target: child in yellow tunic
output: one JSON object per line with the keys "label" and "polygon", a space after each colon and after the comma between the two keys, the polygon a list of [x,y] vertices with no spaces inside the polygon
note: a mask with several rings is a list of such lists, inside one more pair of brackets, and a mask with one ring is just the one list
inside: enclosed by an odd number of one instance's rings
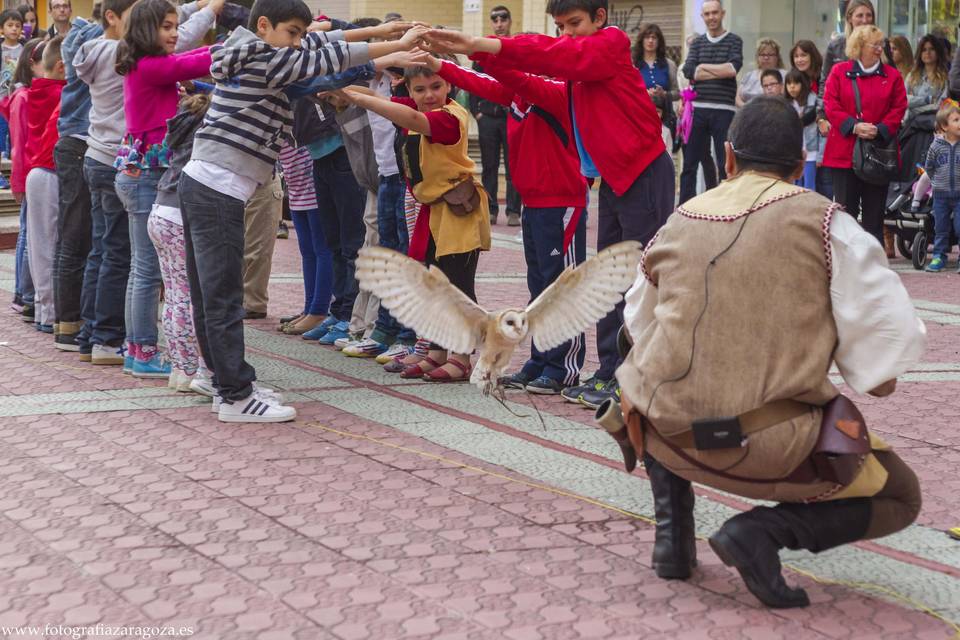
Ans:
{"label": "child in yellow tunic", "polygon": [[[474,177],[475,163],[468,157],[468,112],[449,98],[450,85],[426,66],[407,69],[404,77],[410,98],[385,99],[354,85],[341,92],[345,98],[392,121],[407,132],[403,147],[404,171],[413,194],[421,206],[416,228],[410,242],[410,256],[437,266],[457,288],[476,302],[474,286],[480,250],[490,250],[491,238],[487,195]],[[432,345],[427,355],[414,358],[401,375],[408,378],[417,377],[436,382],[468,381],[471,370],[469,354],[448,354],[440,345]]]}

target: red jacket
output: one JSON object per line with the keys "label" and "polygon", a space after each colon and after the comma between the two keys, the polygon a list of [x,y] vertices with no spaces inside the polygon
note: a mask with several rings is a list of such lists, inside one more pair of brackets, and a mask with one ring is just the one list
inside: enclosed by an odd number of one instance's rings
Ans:
{"label": "red jacket", "polygon": [[587,37],[552,37],[540,35],[522,35],[501,39],[501,52],[491,59],[531,73],[566,79],[572,87],[572,105],[582,143],[603,178],[619,196],[625,193],[647,167],[665,151],[661,135],[661,123],[639,72],[632,64],[629,37],[617,27],[606,27]]}
{"label": "red jacket", "polygon": [[26,142],[26,175],[34,168],[39,167],[54,170],[55,166],[53,158],[53,148],[57,141],[56,121],[59,111],[61,92],[66,80],[55,80],[43,78],[36,78],[32,82],[27,95],[27,110],[28,136]]}
{"label": "red jacket", "polygon": [[26,160],[25,147],[28,133],[27,114],[27,96],[28,88],[21,86],[0,102],[0,113],[9,123],[11,146],[11,190],[15,193],[25,193],[26,168]]}
{"label": "red jacket", "polygon": [[[852,158],[856,137],[853,133],[854,126],[859,122],[875,124],[879,131],[878,137],[885,142],[896,138],[899,127],[907,108],[907,100],[904,82],[896,68],[884,64],[873,74],[865,75],[858,61],[849,60],[834,65],[826,82],[824,93],[824,110],[831,125],[824,153],[823,166],[835,168],[848,169],[852,167]],[[856,75],[862,104],[862,114],[857,114],[851,75]]]}
{"label": "red jacket", "polygon": [[586,206],[586,179],[581,175],[579,160],[571,130],[566,87],[562,82],[552,81],[511,70],[492,63],[489,56],[477,55],[485,70],[495,77],[464,68],[444,60],[439,75],[452,84],[474,95],[509,108],[507,120],[508,162],[513,184],[525,205],[533,208],[578,207]]}

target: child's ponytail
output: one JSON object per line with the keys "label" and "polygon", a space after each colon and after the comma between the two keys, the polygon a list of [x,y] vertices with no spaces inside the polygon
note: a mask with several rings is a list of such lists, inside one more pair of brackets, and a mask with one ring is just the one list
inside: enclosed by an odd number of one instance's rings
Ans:
{"label": "child's ponytail", "polygon": [[176,14],[176,7],[168,0],[141,0],[134,4],[129,17],[125,34],[118,44],[115,71],[122,76],[128,74],[136,68],[137,63],[141,58],[149,56],[161,56],[165,54],[163,47],[159,44],[159,33],[165,17],[171,14]]}

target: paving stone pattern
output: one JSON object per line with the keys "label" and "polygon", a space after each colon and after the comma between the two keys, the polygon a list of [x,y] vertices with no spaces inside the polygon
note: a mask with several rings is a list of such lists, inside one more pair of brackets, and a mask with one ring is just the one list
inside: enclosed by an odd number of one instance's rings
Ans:
{"label": "paving stone pattern", "polygon": [[[813,605],[805,610],[771,611],[761,607],[703,541],[723,520],[753,503],[707,488],[697,487],[698,570],[689,582],[661,582],[649,568],[653,537],[651,498],[642,470],[631,476],[621,471],[618,451],[585,409],[551,398],[511,394],[506,408],[465,385],[436,385],[400,380],[374,365],[275,331],[276,319],[303,304],[296,240],[276,243],[269,319],[247,323],[248,354],[263,383],[283,390],[301,414],[295,424],[227,425],[219,423],[202,397],[168,391],[161,381],[135,380],[113,367],[94,367],[53,348],[50,339],[5,310],[0,315],[0,637],[16,637],[14,627],[53,625],[46,637],[107,637],[134,637],[98,632],[94,625],[189,628],[194,638],[400,639],[739,638],[949,638],[960,628],[960,545],[942,530],[960,524],[960,352],[960,275],[915,273],[904,260],[894,262],[929,327],[930,347],[923,363],[905,377],[897,394],[884,400],[857,397],[868,420],[916,470],[924,486],[924,507],[917,524],[895,536],[818,555],[785,553],[789,580],[808,589]],[[491,308],[522,305],[527,299],[522,252],[511,229],[498,226],[494,250],[482,257],[477,289],[481,303]],[[0,253],[0,290],[13,289],[12,252]],[[591,331],[586,372],[598,366]]]}

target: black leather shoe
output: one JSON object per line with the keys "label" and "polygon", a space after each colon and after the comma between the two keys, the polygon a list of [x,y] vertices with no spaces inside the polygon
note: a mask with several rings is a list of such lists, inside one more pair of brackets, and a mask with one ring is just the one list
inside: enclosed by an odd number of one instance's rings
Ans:
{"label": "black leather shoe", "polygon": [[656,521],[656,530],[652,564],[657,576],[663,579],[688,579],[696,565],[695,525],[693,515],[694,495],[690,482],[672,473],[648,454],[643,457],[646,472],[653,492]]}
{"label": "black leather shoe", "polygon": [[782,575],[782,567],[779,557],[780,546],[754,512],[768,507],[760,507],[734,517],[727,521],[718,532],[709,538],[709,544],[724,564],[737,569],[749,591],[770,608],[792,608],[809,606],[809,599],[804,589],[788,587]]}
{"label": "black leather shoe", "polygon": [[244,320],[250,320],[263,319],[267,317],[266,312],[260,312],[248,310],[244,309]]}
{"label": "black leather shoe", "polygon": [[868,529],[872,513],[871,500],[867,497],[805,504],[784,503],[773,507],[758,507],[729,519],[709,541],[712,548],[726,565],[735,567],[743,578],[749,590],[766,605],[775,608],[801,607],[809,604],[808,596],[803,589],[788,587],[783,579],[778,552],[783,548],[808,550],[817,553],[862,539]]}

